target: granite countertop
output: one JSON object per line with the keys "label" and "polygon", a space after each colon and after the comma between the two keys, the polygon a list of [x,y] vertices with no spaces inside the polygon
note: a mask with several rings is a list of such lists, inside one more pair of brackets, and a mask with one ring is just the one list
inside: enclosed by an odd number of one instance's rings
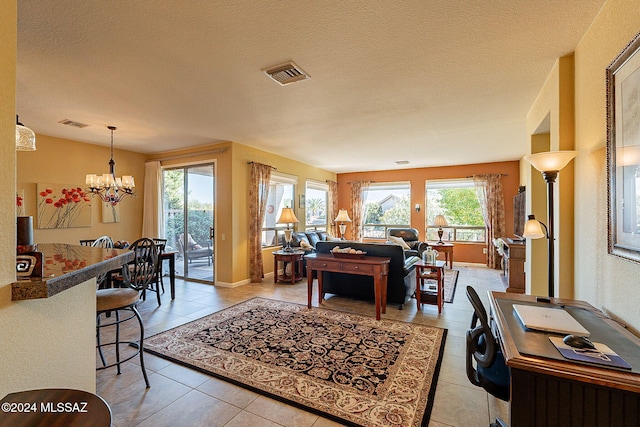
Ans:
{"label": "granite countertop", "polygon": [[117,269],[132,260],[134,256],[134,252],[124,249],[107,249],[76,245],[53,243],[37,244],[37,250],[43,253],[43,277],[23,279],[12,283],[12,301],[34,299],[49,298],[101,274]]}

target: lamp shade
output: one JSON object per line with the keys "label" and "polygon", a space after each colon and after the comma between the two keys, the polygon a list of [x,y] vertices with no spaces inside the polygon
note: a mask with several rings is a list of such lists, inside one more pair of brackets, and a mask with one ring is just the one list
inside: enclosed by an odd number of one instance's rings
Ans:
{"label": "lamp shade", "polygon": [[337,222],[351,222],[351,220],[348,215],[347,210],[343,209],[340,209],[338,214],[334,221]]}
{"label": "lamp shade", "polygon": [[434,221],[433,225],[441,227],[445,227],[448,226],[448,223],[444,215],[437,215],[434,220]]}
{"label": "lamp shade", "polygon": [[536,169],[541,172],[545,172],[560,171],[574,158],[578,155],[578,151],[550,151],[548,152],[544,152],[532,154],[525,156],[524,159],[528,161]]}
{"label": "lamp shade", "polygon": [[277,223],[284,224],[294,223],[298,223],[299,222],[293,211],[291,207],[286,207],[284,208],[283,208],[280,216],[277,221]]}
{"label": "lamp shade", "polygon": [[546,233],[543,231],[542,224],[537,220],[536,220],[534,215],[529,215],[528,218],[529,218],[525,223],[524,227],[523,236],[525,238],[533,239],[537,239],[546,237]]}
{"label": "lamp shade", "polygon": [[16,116],[16,150],[21,151],[36,151],[36,140],[35,133],[30,129],[26,127],[21,123],[19,121],[18,116]]}

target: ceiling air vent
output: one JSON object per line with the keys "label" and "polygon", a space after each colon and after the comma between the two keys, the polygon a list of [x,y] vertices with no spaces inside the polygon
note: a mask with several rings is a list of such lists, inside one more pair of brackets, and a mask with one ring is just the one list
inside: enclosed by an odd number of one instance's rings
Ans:
{"label": "ceiling air vent", "polygon": [[262,70],[271,78],[279,84],[283,86],[296,82],[305,80],[311,77],[299,67],[291,61],[287,63],[265,69]]}
{"label": "ceiling air vent", "polygon": [[74,127],[79,128],[83,128],[89,126],[89,125],[74,121],[67,119],[65,119],[58,122],[59,123],[65,125]]}

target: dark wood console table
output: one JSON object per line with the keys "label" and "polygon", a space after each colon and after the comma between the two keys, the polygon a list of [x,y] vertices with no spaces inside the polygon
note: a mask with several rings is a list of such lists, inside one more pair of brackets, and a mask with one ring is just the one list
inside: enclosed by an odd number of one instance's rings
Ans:
{"label": "dark wood console table", "polygon": [[640,340],[625,329],[586,302],[555,298],[550,299],[553,304],[563,306],[591,333],[592,341],[605,344],[622,357],[632,366],[632,370],[606,368],[591,364],[578,363],[563,358],[547,338],[552,334],[527,330],[521,324],[513,311],[513,304],[536,304],[536,296],[499,292],[490,292],[492,326],[496,331],[507,364],[511,372],[510,427],[531,426],[640,426]]}
{"label": "dark wood console table", "polygon": [[524,241],[518,241],[507,238],[499,238],[502,242],[503,252],[503,257],[504,277],[507,287],[506,292],[525,293],[525,285],[526,287],[524,265],[526,258],[526,245]]}
{"label": "dark wood console table", "polygon": [[307,255],[305,258],[307,265],[308,293],[308,308],[311,308],[312,293],[313,285],[313,270],[317,271],[318,289],[318,304],[322,303],[323,297],[322,284],[323,278],[322,272],[335,272],[371,276],[374,280],[374,288],[376,312],[376,320],[380,320],[380,313],[386,313],[387,287],[387,282],[390,260],[388,257],[383,257],[365,256],[361,258],[339,258],[329,254],[316,254]]}

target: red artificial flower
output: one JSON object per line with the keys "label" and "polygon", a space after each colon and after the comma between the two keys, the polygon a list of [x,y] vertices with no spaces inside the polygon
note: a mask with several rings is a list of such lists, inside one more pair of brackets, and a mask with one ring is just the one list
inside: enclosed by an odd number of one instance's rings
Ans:
{"label": "red artificial flower", "polygon": [[21,207],[22,206],[23,198],[19,196],[16,196],[16,203],[18,207]]}
{"label": "red artificial flower", "polygon": [[53,193],[53,190],[49,188],[48,188],[44,191],[47,191],[45,192],[49,194]]}
{"label": "red artificial flower", "polygon": [[45,203],[50,204],[54,203],[53,202],[53,199],[49,198],[48,197],[45,201]]}
{"label": "red artificial flower", "polygon": [[43,191],[39,193],[40,196],[45,197],[49,194],[47,191]]}

